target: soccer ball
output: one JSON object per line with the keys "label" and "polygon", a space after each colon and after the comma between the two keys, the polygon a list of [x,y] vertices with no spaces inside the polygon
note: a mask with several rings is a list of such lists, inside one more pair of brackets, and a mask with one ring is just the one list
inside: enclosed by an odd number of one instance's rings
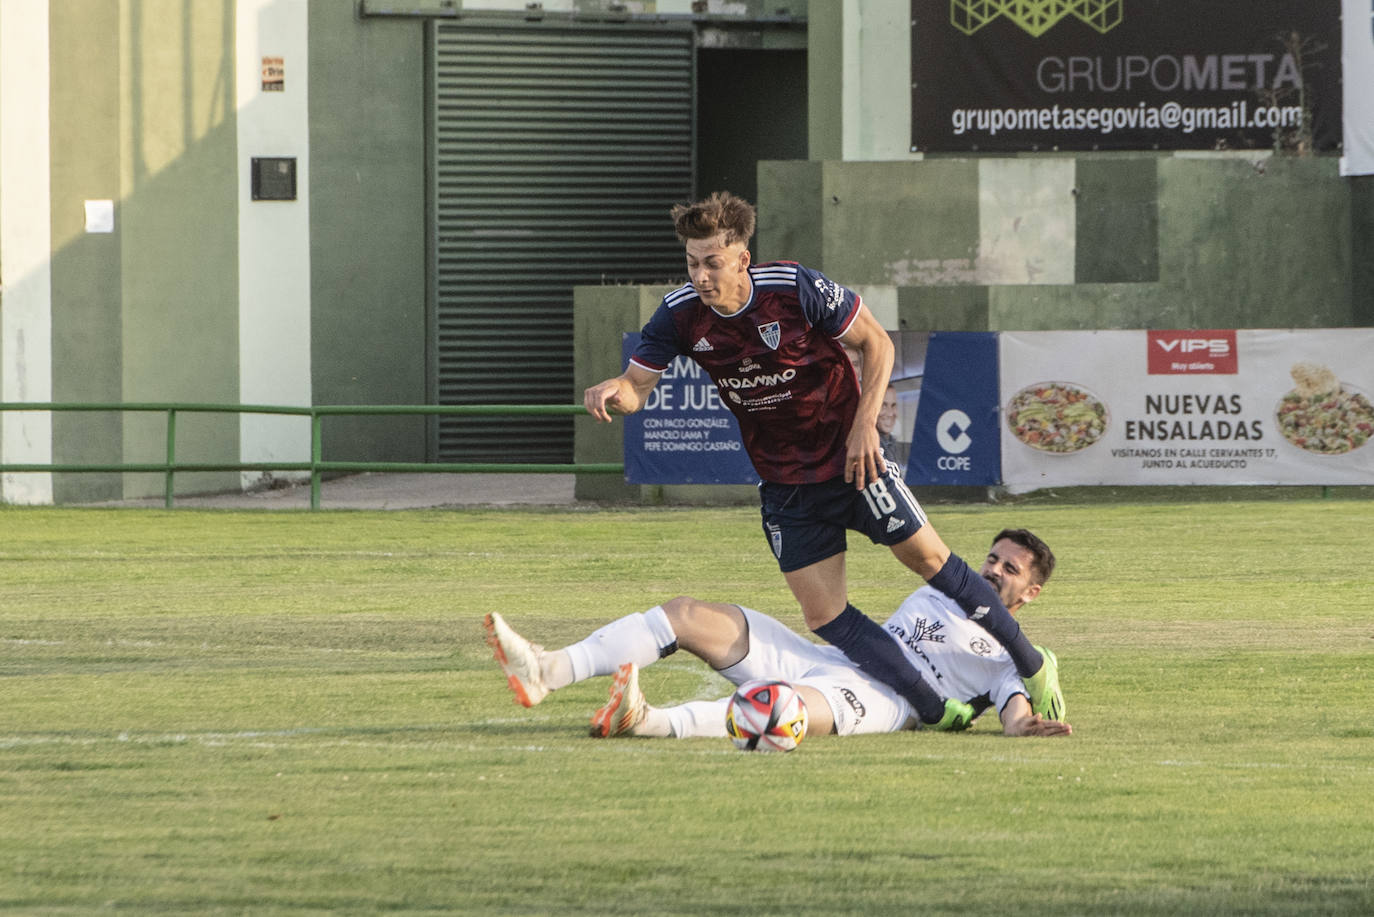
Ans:
{"label": "soccer ball", "polygon": [[797,691],[789,684],[779,681],[754,680],[740,685],[728,704],[726,715],[726,729],[736,747],[746,751],[792,751],[802,740],[807,732],[808,715],[805,703]]}

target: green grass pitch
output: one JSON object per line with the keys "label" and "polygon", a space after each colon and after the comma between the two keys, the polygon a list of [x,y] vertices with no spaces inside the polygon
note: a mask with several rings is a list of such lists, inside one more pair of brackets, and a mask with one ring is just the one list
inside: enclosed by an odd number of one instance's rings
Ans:
{"label": "green grass pitch", "polygon": [[[1021,617],[1032,639],[1057,649],[1074,736],[1066,740],[1004,739],[988,721],[967,733],[809,739],[790,756],[744,755],[724,741],[589,740],[585,723],[604,697],[604,679],[570,687],[530,711],[515,705],[482,639],[481,615],[499,609],[524,634],[559,647],[606,621],[682,593],[751,604],[803,628],[750,508],[509,510],[296,513],[2,508],[0,519],[0,910],[16,913],[256,913],[820,915],[953,914],[1347,914],[1374,913],[1374,503],[1367,499],[1246,500],[1166,502],[1075,500],[929,507],[932,520],[954,549],[976,562],[1000,526],[1029,526],[1053,545],[1061,565],[1042,596]],[[854,603],[881,618],[915,585],[885,550],[851,538],[849,573]],[[645,670],[642,685],[655,703],[718,696],[726,683],[682,653]]]}

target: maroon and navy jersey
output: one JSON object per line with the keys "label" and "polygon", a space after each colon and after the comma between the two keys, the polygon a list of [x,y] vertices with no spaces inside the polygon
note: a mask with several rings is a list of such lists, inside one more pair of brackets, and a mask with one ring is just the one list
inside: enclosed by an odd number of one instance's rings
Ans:
{"label": "maroon and navy jersey", "polygon": [[726,317],[703,303],[689,283],[667,295],[643,329],[641,341],[630,360],[634,365],[662,374],[679,354],[689,356],[713,378],[726,405],[738,419],[744,445],[759,476],[766,481],[783,484],[817,483],[843,474],[847,438],[859,400],[859,385],[854,369],[838,341],[854,321],[862,305],[858,294],[797,263],[772,261],[748,268],[753,286],[749,303],[738,313]]}

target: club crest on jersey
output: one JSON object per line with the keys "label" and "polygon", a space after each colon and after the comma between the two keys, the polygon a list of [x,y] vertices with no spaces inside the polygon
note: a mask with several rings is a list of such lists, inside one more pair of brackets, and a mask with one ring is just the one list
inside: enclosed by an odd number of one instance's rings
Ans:
{"label": "club crest on jersey", "polygon": [[780,323],[776,321],[757,326],[762,339],[771,349],[776,350],[780,343]]}

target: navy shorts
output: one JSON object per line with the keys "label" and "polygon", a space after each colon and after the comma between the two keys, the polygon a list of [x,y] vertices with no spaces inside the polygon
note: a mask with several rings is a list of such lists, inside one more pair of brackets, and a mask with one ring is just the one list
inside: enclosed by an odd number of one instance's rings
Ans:
{"label": "navy shorts", "polygon": [[924,512],[897,472],[896,465],[888,463],[883,474],[860,491],[841,476],[819,484],[788,485],[763,482],[759,485],[763,529],[782,572],[792,572],[847,550],[846,531],[853,530],[867,536],[875,543],[893,545],[906,540],[927,522]]}

